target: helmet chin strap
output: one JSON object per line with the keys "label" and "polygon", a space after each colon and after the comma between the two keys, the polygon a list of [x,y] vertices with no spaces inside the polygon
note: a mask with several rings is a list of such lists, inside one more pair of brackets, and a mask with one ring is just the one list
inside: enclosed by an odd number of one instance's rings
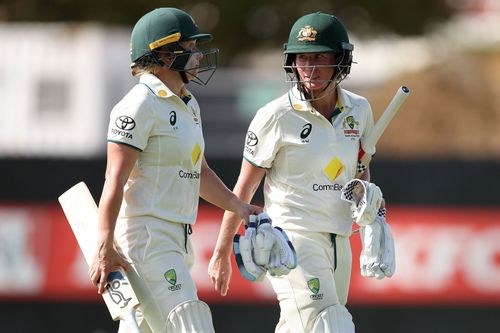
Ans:
{"label": "helmet chin strap", "polygon": [[185,71],[180,71],[178,72],[183,82],[183,83],[188,84],[190,82]]}
{"label": "helmet chin strap", "polygon": [[[296,83],[298,83],[298,89],[303,97],[304,95],[304,100],[310,101],[314,101],[319,100],[326,97],[328,94],[334,91],[340,82],[337,82],[337,78],[339,74],[339,73],[334,72],[332,75],[331,79],[329,80],[327,85],[319,92],[318,97],[315,97],[315,95],[308,92],[304,85],[300,79],[300,77],[296,69],[294,70],[296,77],[300,80]],[[327,92],[331,87],[331,91]],[[332,83],[334,83],[333,87]]]}

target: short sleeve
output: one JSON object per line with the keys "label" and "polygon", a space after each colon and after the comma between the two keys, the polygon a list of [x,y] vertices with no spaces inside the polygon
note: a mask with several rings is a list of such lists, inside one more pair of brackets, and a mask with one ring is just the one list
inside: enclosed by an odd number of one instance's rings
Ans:
{"label": "short sleeve", "polygon": [[142,151],[145,149],[152,131],[154,122],[154,114],[148,96],[149,92],[143,88],[136,86],[127,96],[114,107],[110,115],[110,119],[107,138],[108,142],[116,142],[125,144]]}
{"label": "short sleeve", "polygon": [[370,105],[368,101],[366,101],[366,105],[364,109],[365,113],[364,111],[365,124],[363,132],[361,136],[361,144],[366,153],[370,154],[371,155],[375,155],[376,150],[375,146],[370,149],[370,147],[364,147],[363,143],[371,132],[374,126],[374,118],[372,110]]}
{"label": "short sleeve", "polygon": [[244,158],[252,164],[259,167],[266,168],[270,168],[280,146],[281,141],[281,137],[278,120],[272,110],[264,107],[257,112],[248,129],[245,142]]}

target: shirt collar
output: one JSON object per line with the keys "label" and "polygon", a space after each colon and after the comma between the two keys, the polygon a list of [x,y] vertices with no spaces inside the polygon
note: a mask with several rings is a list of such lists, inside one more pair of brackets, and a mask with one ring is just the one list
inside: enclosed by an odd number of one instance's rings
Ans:
{"label": "shirt collar", "polygon": [[[161,98],[168,98],[176,95],[159,79],[154,75],[149,73],[145,73],[140,76],[140,83],[147,85],[153,93],[157,96]],[[189,91],[184,87],[183,87],[181,92],[181,96],[179,96],[184,102],[191,100],[191,95]]]}

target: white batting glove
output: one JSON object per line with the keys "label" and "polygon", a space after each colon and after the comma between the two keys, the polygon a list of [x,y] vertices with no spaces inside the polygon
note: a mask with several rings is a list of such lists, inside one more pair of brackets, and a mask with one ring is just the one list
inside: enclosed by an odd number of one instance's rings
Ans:
{"label": "white batting glove", "polygon": [[278,227],[274,227],[273,230],[276,240],[273,246],[271,253],[271,258],[269,263],[266,267],[272,276],[279,276],[288,274],[292,269],[296,268],[297,264],[297,256],[293,245],[286,234],[282,229]]}
{"label": "white batting glove", "polygon": [[386,277],[392,277],[396,270],[396,265],[395,250],[394,239],[391,230],[390,225],[386,223],[385,218],[385,209],[383,213],[384,214],[383,218],[384,222],[383,224],[384,228],[384,242],[381,251],[381,262],[380,267]]}
{"label": "white batting glove", "polygon": [[239,270],[243,277],[252,282],[257,281],[259,282],[263,280],[266,272],[265,268],[258,265],[254,262],[253,255],[253,248],[255,243],[257,223],[257,216],[254,215],[250,215],[249,224],[243,236],[238,234],[234,236],[233,246],[235,257]]}
{"label": "white batting glove", "polygon": [[360,267],[362,277],[367,277],[381,279],[385,277],[391,277],[395,271],[395,259],[394,242],[390,228],[385,219],[386,208],[380,209],[374,222],[360,228],[361,239],[362,243],[362,250],[360,258]]}
{"label": "white batting glove", "polygon": [[378,186],[370,182],[358,179],[353,179],[344,186],[341,191],[341,198],[351,204],[352,219],[360,226],[365,226],[374,222],[376,216],[382,202],[382,192]]}
{"label": "white batting glove", "polygon": [[258,215],[259,225],[258,223],[257,232],[255,238],[255,242],[253,250],[254,259],[256,264],[263,266],[267,265],[270,260],[271,249],[272,249],[275,242],[275,237],[273,232],[273,228],[269,216],[265,212]]}

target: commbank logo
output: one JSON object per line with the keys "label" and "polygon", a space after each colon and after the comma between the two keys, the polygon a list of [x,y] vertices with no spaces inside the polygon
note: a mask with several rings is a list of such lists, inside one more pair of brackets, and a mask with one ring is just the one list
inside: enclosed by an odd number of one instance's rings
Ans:
{"label": "commbank logo", "polygon": [[119,128],[123,130],[131,130],[135,128],[136,124],[133,118],[132,118],[128,116],[119,116],[115,121],[115,125]]}

